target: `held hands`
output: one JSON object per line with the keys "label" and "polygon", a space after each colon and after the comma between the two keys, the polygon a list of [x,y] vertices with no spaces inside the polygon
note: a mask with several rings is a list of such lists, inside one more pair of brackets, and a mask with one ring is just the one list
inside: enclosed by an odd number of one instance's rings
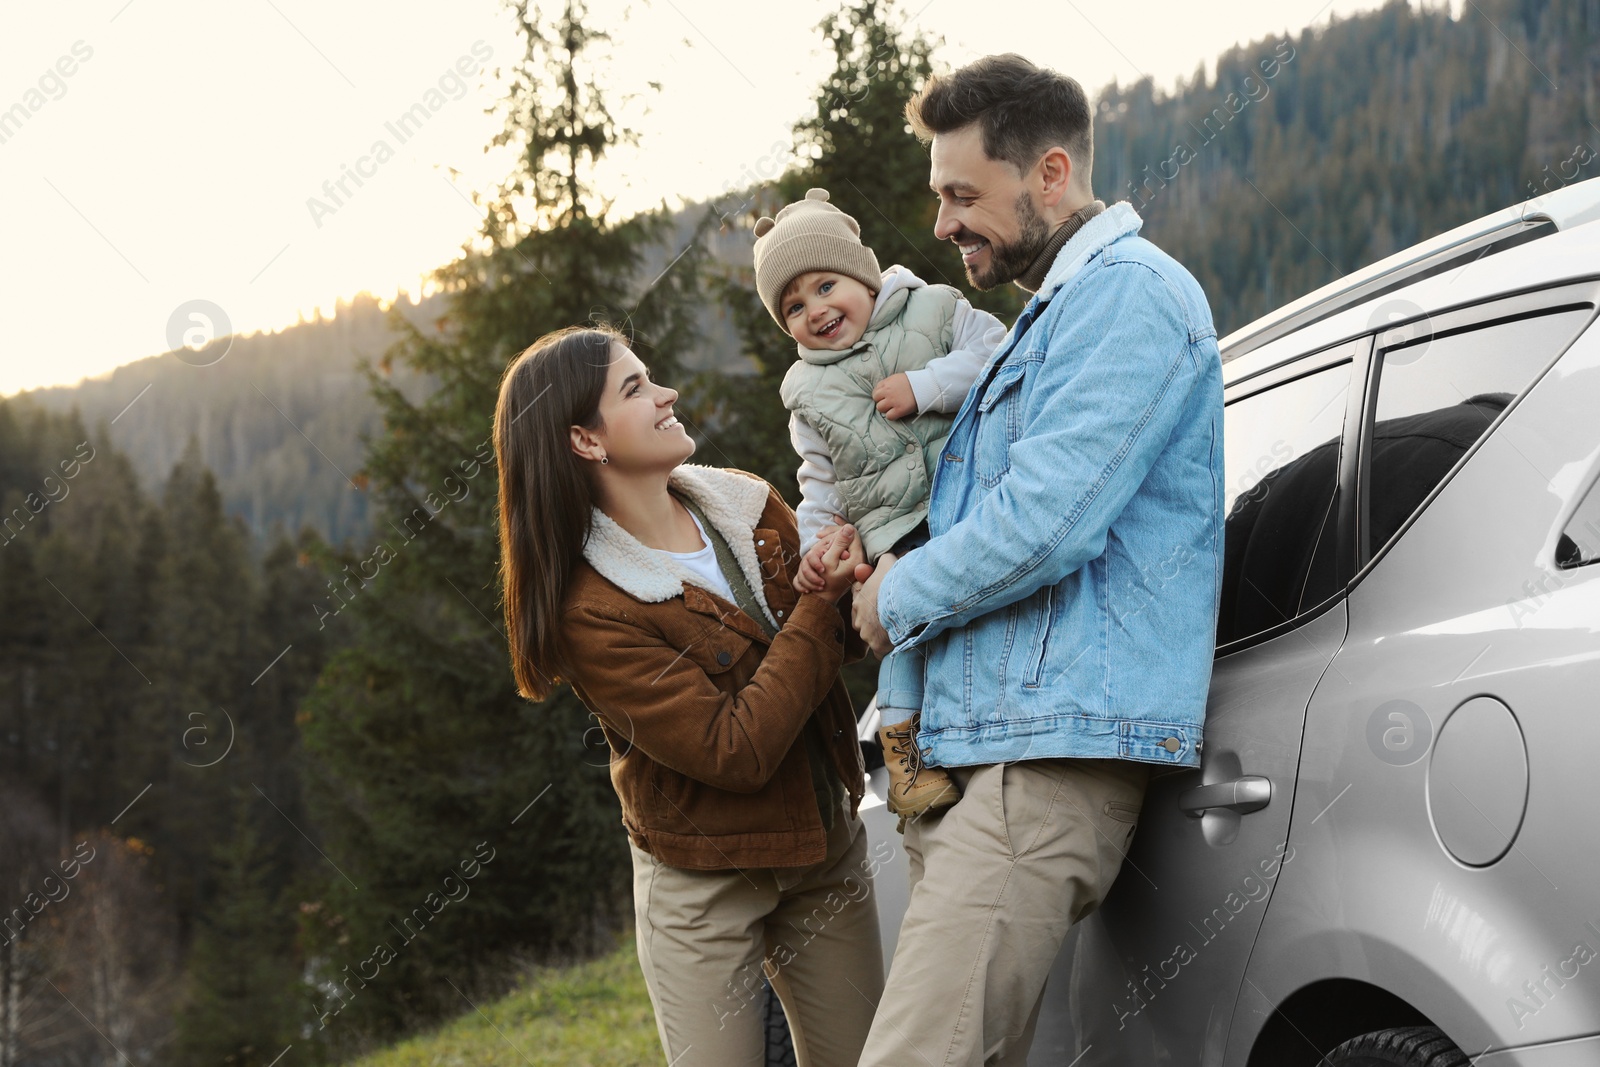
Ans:
{"label": "held hands", "polygon": [[834,536],[847,523],[843,516],[834,514],[835,524],[823,527],[818,533],[816,540],[811,548],[802,559],[792,584],[799,593],[819,592],[824,588],[822,562]]}
{"label": "held hands", "polygon": [[917,413],[917,403],[909,379],[905,373],[897,373],[880,380],[873,389],[872,398],[878,411],[888,419],[894,421]]}
{"label": "held hands", "polygon": [[840,525],[822,528],[815,544],[802,560],[793,584],[800,593],[816,593],[835,604],[846,590],[853,591],[852,622],[869,647],[881,658],[894,648],[878,618],[877,597],[879,586],[897,560],[893,553],[883,552],[875,566],[867,563],[854,527],[845,523],[841,516],[835,515]]}
{"label": "held hands", "polygon": [[[802,590],[813,592],[834,604],[855,584],[858,567],[865,566],[865,557],[854,527],[847,524],[838,529],[829,539],[818,563],[821,577],[821,588],[813,590]],[[820,540],[813,553],[823,546]],[[800,582],[797,575],[796,586]]]}

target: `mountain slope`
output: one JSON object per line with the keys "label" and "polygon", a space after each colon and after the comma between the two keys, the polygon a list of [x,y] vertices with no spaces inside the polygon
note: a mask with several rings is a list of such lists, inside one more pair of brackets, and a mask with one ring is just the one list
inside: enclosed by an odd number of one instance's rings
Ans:
{"label": "mountain slope", "polygon": [[[378,410],[356,368],[363,360],[376,360],[395,339],[377,299],[364,295],[338,307],[335,317],[296,325],[277,332],[235,337],[225,356],[209,366],[194,366],[174,352],[142,359],[75,386],[35,390],[20,396],[54,412],[78,408],[88,429],[106,425],[114,447],[128,455],[145,491],[159,491],[192,435],[207,466],[215,473],[226,513],[239,515],[258,538],[277,522],[291,533],[308,524],[333,541],[367,536],[367,497],[353,483],[365,452],[361,437],[380,431]],[[419,325],[442,312],[443,301],[434,297],[401,311]],[[397,382],[411,396],[427,390],[428,382],[396,371]]]}
{"label": "mountain slope", "polygon": [[1097,105],[1095,184],[1103,200],[1129,199],[1148,221],[1144,233],[1191,269],[1208,294],[1222,334],[1344,274],[1474,218],[1596,173],[1600,6],[1583,0],[1478,0],[1453,19],[1445,7],[1417,9],[1397,0],[1377,11],[1233,49],[1219,59],[1214,78],[1198,75],[1172,95],[1157,94],[1148,80],[1103,91]]}
{"label": "mountain slope", "polygon": [[[192,365],[211,359],[212,348],[197,356],[181,350],[130,362],[96,379],[19,394],[18,400],[62,414],[76,407],[90,430],[106,424],[112,444],[130,458],[143,489],[158,492],[193,435],[205,463],[215,472],[226,512],[241,517],[261,546],[274,523],[292,533],[307,524],[329,540],[364,544],[371,539],[367,495],[358,487],[365,448],[361,439],[382,432],[380,414],[357,368],[364,362],[377,363],[397,338],[379,301],[366,293],[338,305],[334,316],[297,324],[280,331],[235,337],[225,356],[210,366]],[[737,335],[723,310],[709,299],[701,315],[705,344],[685,366],[690,372],[716,367],[738,370]],[[648,251],[641,266],[640,289],[670,267],[707,207],[691,204],[675,212],[674,227],[662,245]],[[732,231],[708,237],[713,256],[731,262],[750,261],[749,234]],[[433,295],[417,302],[398,305],[407,319],[427,331],[448,309],[443,295]],[[392,380],[415,401],[433,387],[429,381],[396,365]]]}

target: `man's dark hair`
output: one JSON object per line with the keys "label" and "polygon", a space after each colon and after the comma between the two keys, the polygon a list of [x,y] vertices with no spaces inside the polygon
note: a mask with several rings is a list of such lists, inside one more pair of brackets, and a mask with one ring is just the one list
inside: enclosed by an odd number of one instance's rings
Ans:
{"label": "man's dark hair", "polygon": [[922,142],[979,122],[984,152],[992,159],[1003,160],[1025,173],[1050,147],[1062,146],[1073,162],[1075,184],[1088,186],[1093,163],[1093,129],[1091,108],[1081,85],[1074,79],[1037,66],[1018,54],[986,56],[948,75],[931,77],[921,90],[906,103],[906,116],[915,134]]}

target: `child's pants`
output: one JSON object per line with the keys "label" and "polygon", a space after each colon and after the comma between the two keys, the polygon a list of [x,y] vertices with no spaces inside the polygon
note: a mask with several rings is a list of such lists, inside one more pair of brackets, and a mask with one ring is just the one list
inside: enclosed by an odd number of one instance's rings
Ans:
{"label": "child's pants", "polygon": [[[892,726],[910,719],[920,711],[923,703],[925,655],[921,647],[893,650],[881,660],[878,679],[877,704],[882,726]],[[929,536],[927,524],[923,523],[899,540],[890,551],[897,557],[927,543]]]}

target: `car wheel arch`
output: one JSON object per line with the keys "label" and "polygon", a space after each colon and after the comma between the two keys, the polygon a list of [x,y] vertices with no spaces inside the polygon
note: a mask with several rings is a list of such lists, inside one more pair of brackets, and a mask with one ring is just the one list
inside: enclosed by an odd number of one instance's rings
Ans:
{"label": "car wheel arch", "polygon": [[1378,1030],[1398,1027],[1436,1025],[1432,1020],[1402,998],[1374,984],[1350,978],[1332,978],[1316,981],[1299,989],[1277,1005],[1255,1038],[1246,1067],[1315,1067],[1323,1055],[1347,1039]]}

